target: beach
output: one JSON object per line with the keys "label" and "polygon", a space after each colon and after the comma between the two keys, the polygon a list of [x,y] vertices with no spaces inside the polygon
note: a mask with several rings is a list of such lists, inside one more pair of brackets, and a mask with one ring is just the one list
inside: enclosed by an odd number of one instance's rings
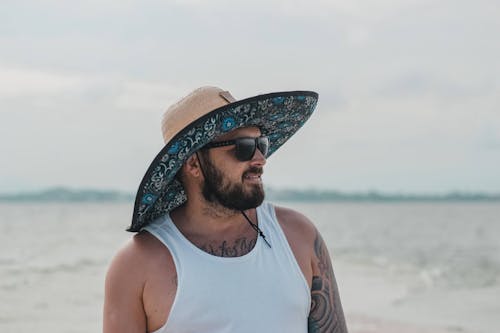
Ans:
{"label": "beach", "polygon": [[[321,232],[331,254],[349,331],[353,333],[389,332],[411,333],[415,332],[434,333],[450,332],[483,333],[495,332],[500,323],[500,255],[498,216],[500,212],[500,203],[299,203],[289,202],[280,204],[297,209],[309,217]],[[0,236],[0,332],[98,332],[102,330],[103,285],[106,269],[113,255],[132,235],[125,231],[132,212],[132,203],[0,203],[0,222],[3,232]]]}

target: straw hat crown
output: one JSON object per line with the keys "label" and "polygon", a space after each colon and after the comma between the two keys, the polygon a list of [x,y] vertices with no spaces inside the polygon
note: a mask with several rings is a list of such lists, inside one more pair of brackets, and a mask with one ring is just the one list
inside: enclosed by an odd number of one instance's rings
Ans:
{"label": "straw hat crown", "polygon": [[195,90],[188,95],[169,107],[164,114],[162,119],[161,126],[163,138],[165,143],[169,142],[173,137],[188,125],[211,111],[236,101],[229,92],[217,87],[209,86],[205,86]]}

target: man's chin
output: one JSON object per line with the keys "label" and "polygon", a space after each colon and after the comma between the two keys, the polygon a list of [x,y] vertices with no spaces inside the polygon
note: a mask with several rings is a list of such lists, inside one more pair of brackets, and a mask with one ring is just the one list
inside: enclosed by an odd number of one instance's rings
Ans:
{"label": "man's chin", "polygon": [[258,190],[259,191],[256,191],[252,192],[252,196],[248,199],[249,206],[252,206],[246,209],[248,209],[255,208],[261,205],[265,198],[265,194],[262,186],[260,186]]}
{"label": "man's chin", "polygon": [[246,180],[244,183],[244,191],[246,195],[254,195],[258,193],[256,192],[262,192],[262,196],[264,193],[264,187],[263,183],[260,179],[258,180]]}
{"label": "man's chin", "polygon": [[239,202],[235,205],[231,207],[227,208],[235,209],[239,211],[251,209],[256,208],[261,205],[264,200],[265,195],[263,191],[261,191],[257,194],[254,192],[252,196],[250,196]]}

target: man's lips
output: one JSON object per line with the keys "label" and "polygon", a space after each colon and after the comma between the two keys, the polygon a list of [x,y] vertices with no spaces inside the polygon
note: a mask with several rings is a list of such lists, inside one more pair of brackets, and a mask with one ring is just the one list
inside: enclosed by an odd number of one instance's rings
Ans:
{"label": "man's lips", "polygon": [[261,174],[245,174],[244,179],[255,180],[260,180],[261,178]]}
{"label": "man's lips", "polygon": [[263,169],[257,170],[253,169],[255,170],[250,170],[244,173],[243,178],[243,179],[255,181],[260,181],[263,173]]}

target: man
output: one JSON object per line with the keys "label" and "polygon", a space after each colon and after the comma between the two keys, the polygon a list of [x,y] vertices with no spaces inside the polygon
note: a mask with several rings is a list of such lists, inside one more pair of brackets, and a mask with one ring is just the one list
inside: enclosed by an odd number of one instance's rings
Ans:
{"label": "man", "polygon": [[145,332],[167,333],[202,332],[210,333],[249,332],[347,332],[338,291],[326,245],[312,223],[300,213],[265,202],[261,176],[267,158],[296,132],[310,116],[317,102],[317,93],[301,91],[268,94],[237,101],[226,91],[213,87],[199,88],[169,108],[165,114],[162,126],[165,146],[153,161],[142,181],[136,198],[132,223],[128,230],[138,233],[113,259],[106,278],[104,313],[104,333]]}

